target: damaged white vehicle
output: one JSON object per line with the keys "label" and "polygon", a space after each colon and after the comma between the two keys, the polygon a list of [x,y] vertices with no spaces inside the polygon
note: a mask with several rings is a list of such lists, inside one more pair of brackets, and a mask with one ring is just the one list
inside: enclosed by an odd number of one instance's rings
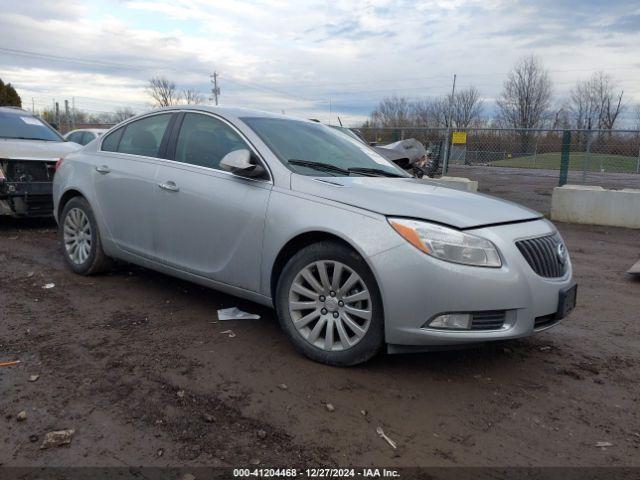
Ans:
{"label": "damaged white vehicle", "polygon": [[81,145],[64,140],[54,129],[26,110],[13,107],[0,107],[0,215],[7,215],[15,217],[38,216],[49,216],[53,214],[52,185],[56,162],[65,155],[81,148]]}

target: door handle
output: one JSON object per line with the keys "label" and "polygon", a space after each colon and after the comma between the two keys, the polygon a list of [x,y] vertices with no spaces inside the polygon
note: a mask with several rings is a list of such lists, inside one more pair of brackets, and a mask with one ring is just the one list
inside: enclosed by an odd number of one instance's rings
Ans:
{"label": "door handle", "polygon": [[172,181],[168,181],[164,183],[161,183],[158,185],[161,189],[173,192],[177,192],[179,191],[179,187]]}
{"label": "door handle", "polygon": [[100,165],[102,166],[98,166],[94,169],[98,172],[102,174],[107,174],[111,172],[111,171],[109,167],[105,165]]}

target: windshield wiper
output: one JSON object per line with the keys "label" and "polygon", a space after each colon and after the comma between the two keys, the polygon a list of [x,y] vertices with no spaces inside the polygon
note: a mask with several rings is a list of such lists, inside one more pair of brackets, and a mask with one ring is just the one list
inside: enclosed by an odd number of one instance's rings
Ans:
{"label": "windshield wiper", "polygon": [[302,166],[321,171],[340,174],[347,176],[350,174],[350,171],[333,165],[320,162],[306,160],[294,159],[290,159],[286,162],[292,165]]}
{"label": "windshield wiper", "polygon": [[403,177],[403,175],[388,171],[388,170],[381,169],[375,168],[353,167],[348,169],[349,172],[367,174],[375,176],[398,177]]}

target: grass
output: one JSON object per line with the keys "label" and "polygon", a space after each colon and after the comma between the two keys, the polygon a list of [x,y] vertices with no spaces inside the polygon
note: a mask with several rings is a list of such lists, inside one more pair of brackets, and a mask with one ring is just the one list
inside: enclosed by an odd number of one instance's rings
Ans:
{"label": "grass", "polygon": [[[600,172],[602,168],[606,172],[636,173],[638,166],[638,157],[634,157],[618,155],[590,153],[588,159],[587,170],[591,172]],[[489,162],[489,165],[495,166],[521,168],[550,169],[560,170],[561,153],[543,153],[545,154],[532,155]],[[585,153],[571,153],[569,161],[569,170],[581,171],[584,169]]]}

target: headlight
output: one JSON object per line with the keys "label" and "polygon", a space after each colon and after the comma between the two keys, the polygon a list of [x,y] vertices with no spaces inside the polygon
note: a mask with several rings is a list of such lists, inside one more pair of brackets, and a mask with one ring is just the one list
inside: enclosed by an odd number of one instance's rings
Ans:
{"label": "headlight", "polygon": [[498,251],[494,244],[488,240],[453,229],[430,223],[419,221],[395,218],[390,218],[389,221],[392,227],[406,240],[420,250],[429,255],[450,262],[468,265],[497,268],[502,266]]}

